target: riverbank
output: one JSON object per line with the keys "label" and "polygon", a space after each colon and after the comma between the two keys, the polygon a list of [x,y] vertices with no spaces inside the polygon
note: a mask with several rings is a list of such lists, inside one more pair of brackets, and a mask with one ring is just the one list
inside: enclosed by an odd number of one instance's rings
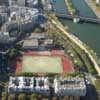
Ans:
{"label": "riverbank", "polygon": [[95,2],[94,2],[91,0],[85,0],[85,1],[95,14],[99,19],[100,17],[100,12],[97,7]]}
{"label": "riverbank", "polygon": [[95,68],[98,74],[99,76],[100,74],[100,68],[96,61],[91,54],[83,44],[78,41],[80,40],[78,40],[71,35],[69,35],[71,34],[67,32],[62,25],[56,22],[55,20],[51,19],[52,24],[53,24],[61,31],[72,41],[79,47],[84,51],[84,54],[85,52],[88,56],[90,60],[93,64],[93,65]]}

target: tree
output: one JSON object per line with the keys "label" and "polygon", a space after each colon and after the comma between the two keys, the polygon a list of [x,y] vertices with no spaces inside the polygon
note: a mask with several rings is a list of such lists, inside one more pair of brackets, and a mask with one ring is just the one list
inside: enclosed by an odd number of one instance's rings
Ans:
{"label": "tree", "polygon": [[26,96],[23,92],[22,94],[19,94],[18,99],[19,100],[26,100]]}
{"label": "tree", "polygon": [[17,48],[11,48],[7,50],[7,52],[6,56],[8,59],[12,59],[15,58],[15,57],[20,55],[19,50],[18,52]]}
{"label": "tree", "polygon": [[100,78],[97,78],[95,81],[95,86],[97,94],[97,95],[99,99],[100,100]]}
{"label": "tree", "polygon": [[36,94],[32,94],[30,98],[30,100],[37,100],[37,95]]}
{"label": "tree", "polygon": [[8,96],[8,100],[15,100],[15,94],[11,94]]}
{"label": "tree", "polygon": [[6,97],[2,97],[2,100],[6,100]]}
{"label": "tree", "polygon": [[7,98],[7,93],[6,92],[2,92],[2,100],[6,100]]}
{"label": "tree", "polygon": [[41,100],[48,100],[48,98],[44,98]]}
{"label": "tree", "polygon": [[38,100],[41,100],[42,96],[43,95],[38,95]]}
{"label": "tree", "polygon": [[53,97],[52,100],[57,100],[57,97]]}
{"label": "tree", "polygon": [[7,93],[6,92],[2,92],[2,97],[8,96],[7,95]]}

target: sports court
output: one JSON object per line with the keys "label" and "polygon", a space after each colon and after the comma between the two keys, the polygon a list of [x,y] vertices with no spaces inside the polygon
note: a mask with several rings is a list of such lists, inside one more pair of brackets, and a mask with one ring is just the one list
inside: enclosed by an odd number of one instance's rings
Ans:
{"label": "sports court", "polygon": [[16,72],[15,72],[16,74],[25,73],[25,72],[28,73],[68,73],[73,72],[73,67],[71,61],[65,56],[61,54],[63,53],[56,51],[51,52],[47,53],[49,52],[41,52],[43,53],[37,52],[32,52],[26,53],[21,57],[18,58],[16,62]]}
{"label": "sports court", "polygon": [[63,71],[62,66],[62,62],[60,57],[46,56],[23,56],[22,65],[22,72],[35,72],[36,73],[41,72],[46,73],[44,72],[51,73],[62,73]]}

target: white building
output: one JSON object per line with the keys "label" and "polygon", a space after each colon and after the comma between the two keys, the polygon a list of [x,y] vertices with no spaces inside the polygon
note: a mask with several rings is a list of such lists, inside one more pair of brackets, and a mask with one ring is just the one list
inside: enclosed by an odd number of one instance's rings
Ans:
{"label": "white building", "polygon": [[100,0],[96,0],[96,4],[99,4],[100,2]]}
{"label": "white building", "polygon": [[36,39],[26,39],[28,40],[24,40],[23,47],[23,48],[28,49],[37,49],[38,47],[38,40]]}
{"label": "white building", "polygon": [[18,7],[19,6],[25,6],[26,1],[25,3],[26,0],[17,0]]}
{"label": "white building", "polygon": [[55,79],[54,82],[54,87],[55,93],[59,96],[85,96],[86,94],[86,86],[84,80],[81,78],[70,78],[72,79],[68,78],[70,79],[60,79],[62,80],[58,79],[60,80]]}
{"label": "white building", "polygon": [[17,6],[15,5],[20,6],[25,6],[25,0],[9,0],[9,6]]}
{"label": "white building", "polygon": [[86,86],[84,80],[81,78],[73,78],[69,79],[71,78],[63,79],[54,79],[54,80],[53,84],[48,77],[10,77],[8,89],[8,92],[12,93],[15,92],[30,92],[42,94],[46,95],[50,95],[51,92],[53,92],[53,90],[50,89],[51,85],[54,90],[54,94],[54,95],[63,96],[76,96],[74,97],[81,96],[85,96],[86,94]]}
{"label": "white building", "polygon": [[[21,7],[23,8],[17,7],[10,7],[11,11],[10,17],[7,19],[10,19],[1,26],[1,30],[2,34],[0,34],[0,35],[3,37],[1,42],[1,37],[0,39],[0,44],[2,41],[5,41],[6,44],[6,40],[8,37],[4,37],[6,36],[2,33],[8,32],[10,34],[9,32],[15,32],[16,33],[15,31],[17,31],[17,33],[18,33],[21,32],[19,33],[24,32],[28,32],[32,31],[36,23],[37,25],[38,21],[38,17],[39,11],[36,9]],[[9,39],[11,40],[12,38],[12,36],[11,38],[9,34]],[[16,39],[19,34],[18,34],[16,35],[15,36]],[[15,33],[11,33],[13,34]],[[7,42],[8,44],[8,41]]]}
{"label": "white building", "polygon": [[38,7],[38,0],[26,0],[26,6],[31,7],[31,8],[36,7],[34,8]]}
{"label": "white building", "polygon": [[49,93],[49,84],[48,77],[44,78],[45,77],[35,77],[37,78],[31,77],[10,77],[8,89],[8,92],[12,93],[15,92],[19,92],[17,93],[22,92],[31,92],[42,93],[40,94],[44,93],[48,95]]}
{"label": "white building", "polygon": [[9,83],[8,92],[25,92],[23,91],[28,92],[33,92],[34,88],[34,77],[10,77]]}

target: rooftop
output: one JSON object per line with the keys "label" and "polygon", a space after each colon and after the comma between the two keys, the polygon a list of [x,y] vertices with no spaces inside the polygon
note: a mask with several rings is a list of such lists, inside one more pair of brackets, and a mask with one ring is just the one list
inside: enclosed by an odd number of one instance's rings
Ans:
{"label": "rooftop", "polygon": [[[54,94],[60,96],[85,96],[86,94],[86,86],[83,78],[78,78],[80,77],[76,78],[62,79],[62,80],[54,78],[56,79],[54,79],[52,78],[52,82],[50,81],[51,79],[48,77],[25,77],[19,76],[21,77],[10,77],[8,89],[8,92],[19,92],[17,93],[22,92],[33,92],[44,94],[45,92],[45,96],[47,93],[47,95],[51,95],[50,94],[52,90],[50,88],[51,85],[54,90]],[[62,83],[63,81],[63,85]]]}
{"label": "rooftop", "polygon": [[38,47],[38,40],[36,39],[26,39],[28,40],[24,40],[23,47],[26,48],[34,48]]}
{"label": "rooftop", "polygon": [[55,80],[57,79],[54,80],[55,88],[55,93],[58,94],[62,94],[63,97],[65,94],[66,94],[70,96],[70,95],[77,96],[77,95],[80,96],[85,96],[86,94],[86,86],[83,78],[75,77],[76,78],[71,78],[67,77],[69,78],[61,79]]}

